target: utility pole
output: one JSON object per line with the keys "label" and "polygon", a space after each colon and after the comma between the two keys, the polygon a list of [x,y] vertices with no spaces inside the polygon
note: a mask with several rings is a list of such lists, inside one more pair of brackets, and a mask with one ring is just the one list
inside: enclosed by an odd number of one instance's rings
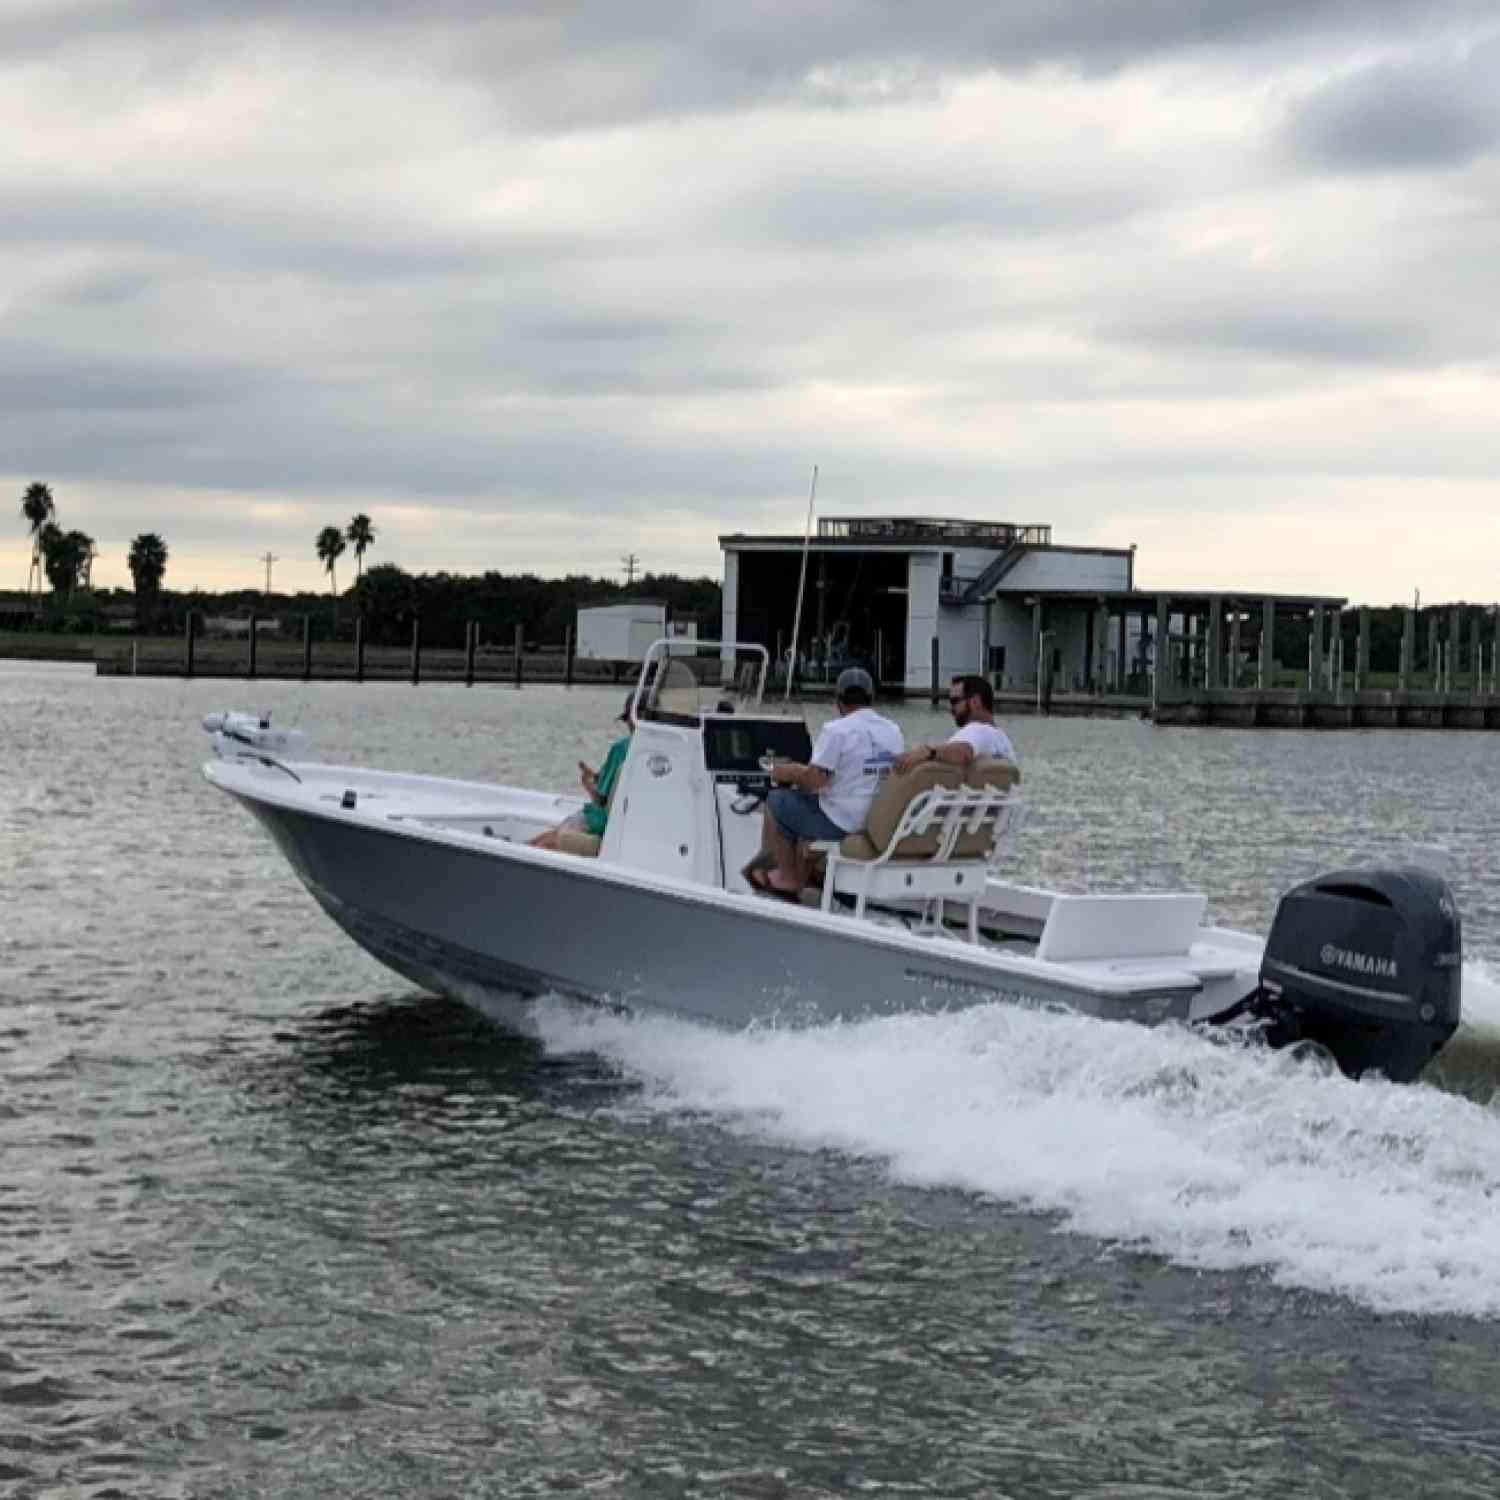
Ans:
{"label": "utility pole", "polygon": [[639,560],[636,554],[630,553],[620,559],[626,572],[626,587],[632,586],[639,564]]}
{"label": "utility pole", "polygon": [[272,565],[280,558],[268,551],[257,559],[265,564],[265,587],[264,591],[268,596],[272,590]]}

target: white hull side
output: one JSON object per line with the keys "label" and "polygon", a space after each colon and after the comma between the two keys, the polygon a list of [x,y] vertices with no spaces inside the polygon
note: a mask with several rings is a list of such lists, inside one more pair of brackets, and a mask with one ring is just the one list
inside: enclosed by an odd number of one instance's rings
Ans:
{"label": "white hull side", "polygon": [[410,822],[392,823],[259,786],[267,774],[237,771],[212,778],[241,798],[265,825],[324,910],[371,955],[417,985],[466,1000],[475,990],[563,993],[610,1005],[661,1010],[732,1026],[772,1022],[799,1024],[1002,1001],[1062,1005],[1094,1015],[1145,1022],[1195,1019],[1199,986],[1176,980],[1126,993],[1094,993],[1070,981],[1064,967],[940,937],[920,938],[896,929],[642,874],[599,861],[544,854],[517,845],[452,838]]}

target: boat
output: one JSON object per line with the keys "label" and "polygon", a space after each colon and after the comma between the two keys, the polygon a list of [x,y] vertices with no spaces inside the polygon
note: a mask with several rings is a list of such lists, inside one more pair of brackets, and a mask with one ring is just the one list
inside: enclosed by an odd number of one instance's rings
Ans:
{"label": "boat", "polygon": [[1207,896],[1196,892],[1062,892],[1017,881],[1005,861],[1025,806],[1015,767],[921,768],[883,786],[866,835],[827,849],[822,885],[793,903],[759,894],[748,882],[774,759],[808,760],[812,746],[805,720],[764,702],[768,658],[763,648],[719,644],[741,697],[721,698],[663,641],[651,647],[634,690],[636,726],[601,840],[575,835],[558,850],[531,847],[530,839],[582,808],[582,800],[545,791],[305,760],[300,733],[236,712],[208,716],[215,752],[203,775],[260,821],[322,910],[364,950],[416,986],[461,1000],[553,992],[624,1010],[662,1011],[723,1026],[799,1025],[998,1003],[1063,1007],[1099,1018],[1215,1028],[1326,1052],[1351,1077],[1374,1071],[1396,1082],[1414,1081],[1457,1029],[1461,1008],[1461,925],[1457,902],[1442,872],[1418,861],[1332,871],[1285,894],[1265,938],[1206,923]]}

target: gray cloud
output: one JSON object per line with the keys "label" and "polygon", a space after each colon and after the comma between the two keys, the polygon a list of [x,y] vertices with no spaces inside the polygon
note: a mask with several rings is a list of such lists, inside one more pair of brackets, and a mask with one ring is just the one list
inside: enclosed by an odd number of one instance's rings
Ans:
{"label": "gray cloud", "polygon": [[157,69],[192,70],[241,52],[253,58],[264,41],[381,61],[397,71],[422,57],[483,86],[508,118],[544,128],[570,128],[659,117],[713,113],[776,101],[844,108],[926,98],[949,76],[1054,64],[1090,73],[1208,48],[1244,47],[1308,37],[1364,34],[1397,27],[1425,31],[1493,16],[1488,0],[1185,0],[1011,0],[1006,4],[913,5],[904,0],[849,0],[811,4],[798,0],[748,6],[740,0],[711,0],[691,7],[680,0],[578,0],[563,6],[540,0],[432,0],[417,13],[405,0],[200,0],[140,0],[125,8],[102,0],[56,0],[0,18],[0,53],[46,55],[108,41],[153,47]]}
{"label": "gray cloud", "polygon": [[1284,138],[1294,153],[1317,164],[1358,169],[1412,169],[1459,166],[1500,146],[1500,48],[1491,46],[1457,56],[1425,57],[1373,64],[1336,78],[1296,102],[1284,126]]}
{"label": "gray cloud", "polygon": [[1187,311],[1161,310],[1150,315],[1128,318],[1102,331],[1109,337],[1161,349],[1177,348],[1228,359],[1251,355],[1301,364],[1338,365],[1420,366],[1456,351],[1443,349],[1438,333],[1416,317],[1381,315],[1371,311],[1339,316],[1289,290],[1281,304],[1256,309],[1234,301]]}
{"label": "gray cloud", "polygon": [[538,230],[521,223],[480,229],[410,221],[374,196],[337,206],[320,202],[314,193],[293,201],[272,181],[261,188],[207,180],[173,184],[128,180],[115,185],[6,184],[7,213],[0,217],[0,246],[107,244],[114,255],[131,250],[263,271],[272,268],[306,271],[331,280],[406,280],[457,274],[499,274],[538,265],[555,266],[586,249],[586,238]]}
{"label": "gray cloud", "polygon": [[12,444],[24,441],[21,421],[49,411],[84,416],[91,413],[175,411],[197,411],[222,403],[244,401],[266,378],[230,361],[164,359],[147,350],[128,354],[86,350],[71,353],[34,341],[0,337],[0,423],[14,426],[9,436]]}
{"label": "gray cloud", "polygon": [[1158,200],[1144,184],[1123,185],[1100,172],[1094,180],[1074,183],[1031,179],[977,150],[968,160],[932,162],[918,149],[896,163],[798,159],[744,201],[747,223],[759,225],[779,242],[846,247],[849,242],[955,233],[1005,238],[1099,229],[1139,213]]}

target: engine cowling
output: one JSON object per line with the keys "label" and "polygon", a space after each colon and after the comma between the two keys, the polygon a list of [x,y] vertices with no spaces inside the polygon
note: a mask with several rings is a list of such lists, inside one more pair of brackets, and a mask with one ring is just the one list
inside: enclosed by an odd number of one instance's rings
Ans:
{"label": "engine cowling", "polygon": [[1271,1020],[1267,1038],[1276,1046],[1304,1040],[1322,1044],[1351,1078],[1376,1069],[1395,1082],[1413,1082],[1458,1027],[1461,1008],[1461,924],[1456,900],[1448,883],[1432,870],[1414,864],[1330,872],[1293,889],[1282,898],[1263,955],[1257,1011]]}

